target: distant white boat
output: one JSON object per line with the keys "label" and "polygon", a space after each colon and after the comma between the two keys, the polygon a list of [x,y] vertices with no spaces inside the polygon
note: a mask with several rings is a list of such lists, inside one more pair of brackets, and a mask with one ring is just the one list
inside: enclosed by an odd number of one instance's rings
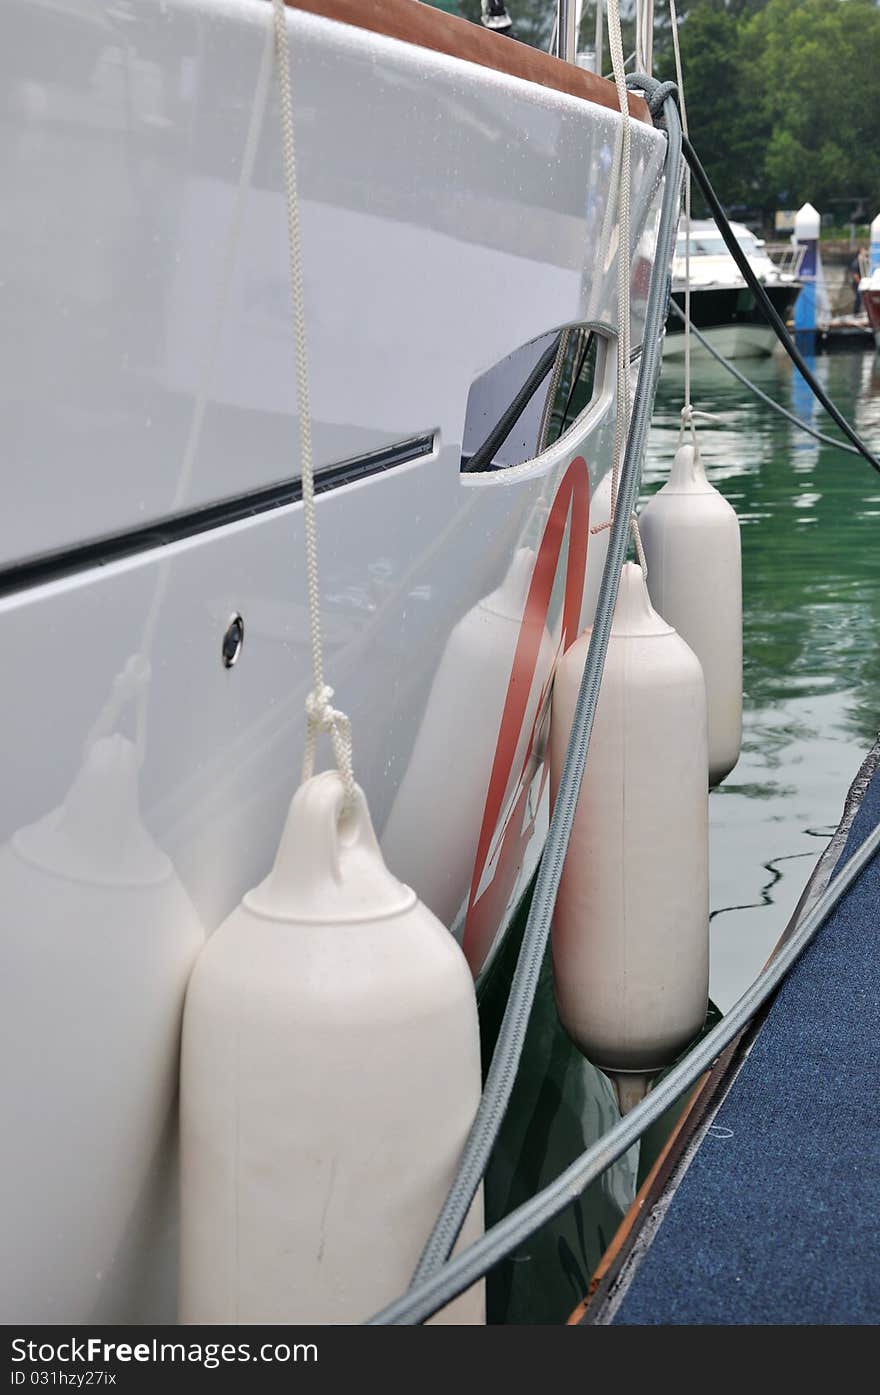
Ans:
{"label": "distant white boat", "polygon": [[[714,222],[693,220],[690,227],[689,271],[691,288],[690,307],[691,321],[726,358],[772,354],[776,340]],[[801,287],[795,271],[779,268],[764,250],[764,244],[744,224],[732,223],[731,227],[753,270],[782,319],[788,321]],[[684,311],[687,270],[687,237],[681,224],[672,267],[672,299]],[[677,316],[670,312],[663,357],[674,358],[684,355],[683,324]],[[702,346],[692,338],[692,349],[699,352]]]}

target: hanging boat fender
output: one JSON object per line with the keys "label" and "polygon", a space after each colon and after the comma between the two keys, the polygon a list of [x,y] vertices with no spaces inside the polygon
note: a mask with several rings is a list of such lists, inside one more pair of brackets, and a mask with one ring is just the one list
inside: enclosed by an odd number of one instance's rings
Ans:
{"label": "hanging boat fender", "polygon": [[735,766],[740,754],[742,730],[742,617],[740,524],[733,508],[707,478],[698,446],[687,442],[677,450],[668,482],[655,494],[638,516],[648,570],[648,585],[652,606],[680,635],[699,658],[705,676],[708,710],[708,763],[710,788],[718,785]]}
{"label": "hanging boat fender", "polygon": [[[273,869],[210,938],[190,979],[185,1006],[181,1076],[182,1178],[181,1319],[187,1323],[347,1323],[363,1321],[405,1290],[450,1184],[479,1100],[481,1081],[478,1023],[472,978],[460,948],[440,922],[388,870],[380,854],[363,794],[358,786],[349,809],[339,774],[327,771],[303,782],[293,799]],[[483,1285],[475,1286],[437,1317],[440,1322],[482,1323]],[[481,1233],[482,1198],[476,1197],[461,1243]]]}
{"label": "hanging boat fender", "polygon": [[[518,548],[500,586],[473,606],[456,624],[448,639],[430,691],[413,751],[382,835],[382,849],[389,864],[399,869],[429,908],[446,925],[451,927],[468,895],[498,733],[499,712],[503,709],[536,557],[531,548]],[[541,698],[550,679],[554,657],[553,645],[543,615],[539,617],[542,630],[535,671],[524,676],[530,688],[504,801],[523,766]],[[430,831],[426,837],[425,816],[430,818]]]}
{"label": "hanging boat fender", "polygon": [[[640,567],[630,563],[623,568],[589,752],[556,903],[552,934],[554,980],[559,1015],[570,1036],[593,1063],[610,1073],[652,1073],[670,1062],[704,1024],[708,993],[708,794],[706,782],[706,696],[700,662],[676,632],[653,610]],[[589,631],[578,639],[560,661],[555,679],[551,726],[551,795],[555,799],[589,644]]]}

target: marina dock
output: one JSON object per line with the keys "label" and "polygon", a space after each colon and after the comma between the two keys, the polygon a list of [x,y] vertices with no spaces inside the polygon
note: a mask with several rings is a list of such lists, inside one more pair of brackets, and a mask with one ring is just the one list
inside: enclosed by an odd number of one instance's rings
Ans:
{"label": "marina dock", "polygon": [[[783,984],[764,1019],[714,1068],[667,1152],[646,1183],[607,1256],[590,1301],[575,1320],[592,1325],[749,1324],[873,1324],[880,1314],[880,1234],[876,1222],[876,1199],[880,1185],[880,1106],[877,1089],[877,1043],[880,970],[877,948],[880,865],[875,859],[862,873]],[[841,826],[804,896],[809,900],[880,822],[880,748],[875,746],[854,783]]]}

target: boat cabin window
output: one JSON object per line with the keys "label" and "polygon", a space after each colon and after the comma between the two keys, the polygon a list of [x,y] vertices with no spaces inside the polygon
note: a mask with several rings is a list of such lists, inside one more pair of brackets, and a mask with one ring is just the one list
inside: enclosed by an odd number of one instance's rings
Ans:
{"label": "boat cabin window", "polygon": [[[690,257],[709,255],[713,256],[728,255],[728,250],[720,233],[697,234],[692,232],[690,240]],[[759,253],[763,244],[750,232],[735,232],[736,239],[742,249],[749,255],[755,255]],[[686,253],[687,240],[684,236],[677,238],[675,256],[683,259]]]}
{"label": "boat cabin window", "polygon": [[736,239],[742,249],[749,254],[755,254],[759,253],[763,243],[753,235],[749,233],[735,233]]}
{"label": "boat cabin window", "polygon": [[[728,251],[723,239],[720,234],[692,235],[690,241],[690,257],[709,255],[713,256],[728,255]],[[676,245],[676,256],[684,258],[686,252],[687,238],[678,238]]]}
{"label": "boat cabin window", "polygon": [[462,472],[484,472],[508,468],[532,460],[569,430],[592,406],[601,386],[600,357],[603,338],[588,326],[572,326],[546,335],[513,352],[474,382],[468,397],[461,461]]}

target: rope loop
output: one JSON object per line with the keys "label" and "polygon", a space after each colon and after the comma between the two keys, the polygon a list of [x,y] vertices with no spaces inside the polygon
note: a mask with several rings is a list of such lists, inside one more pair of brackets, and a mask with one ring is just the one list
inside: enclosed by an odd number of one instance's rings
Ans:
{"label": "rope loop", "polygon": [[685,432],[689,430],[693,446],[697,448],[696,421],[717,422],[724,420],[718,414],[706,412],[695,408],[687,402],[680,412],[681,422],[679,432],[678,445],[682,444]]}
{"label": "rope loop", "polygon": [[667,98],[671,97],[680,109],[680,98],[677,84],[671,81],[661,82],[646,74],[634,73],[626,76],[626,88],[639,91],[643,94],[654,124],[659,128],[665,128],[665,119],[663,115],[663,108]]}
{"label": "rope loop", "polygon": [[345,791],[345,806],[349,807],[355,796],[355,784],[353,775],[351,725],[350,720],[346,714],[330,705],[335,690],[327,684],[322,684],[308,694],[305,704],[307,720],[307,728],[302,778],[305,782],[313,773],[317,741],[320,733],[324,732],[330,735],[337,766]]}

